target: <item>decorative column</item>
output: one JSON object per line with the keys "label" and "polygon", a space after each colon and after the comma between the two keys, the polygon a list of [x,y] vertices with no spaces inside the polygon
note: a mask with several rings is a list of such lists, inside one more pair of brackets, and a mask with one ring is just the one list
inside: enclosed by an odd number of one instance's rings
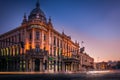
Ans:
{"label": "decorative column", "polygon": [[43,61],[44,60],[40,59],[40,72],[43,72]]}
{"label": "decorative column", "polygon": [[35,61],[36,60],[32,59],[32,71],[35,71]]}
{"label": "decorative column", "polygon": [[29,66],[28,68],[29,64],[29,60],[27,59],[26,58],[25,67],[25,71],[29,71]]}
{"label": "decorative column", "polygon": [[66,63],[62,62],[62,71],[65,72],[65,64]]}
{"label": "decorative column", "polygon": [[73,73],[74,69],[74,65],[75,64],[71,63],[71,70]]}

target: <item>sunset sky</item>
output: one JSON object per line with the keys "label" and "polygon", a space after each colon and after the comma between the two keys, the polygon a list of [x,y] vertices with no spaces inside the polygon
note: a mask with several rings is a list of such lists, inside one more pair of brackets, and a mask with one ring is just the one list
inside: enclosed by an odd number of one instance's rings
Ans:
{"label": "sunset sky", "polygon": [[[65,34],[69,35],[71,36],[73,41],[77,40],[80,44],[83,40],[84,42],[83,47],[84,45],[86,50],[85,52],[95,59],[95,63],[97,61],[120,60],[120,0],[40,0],[40,6],[42,10],[45,14],[48,19],[50,15],[51,16],[53,25],[55,29],[61,33],[64,29]],[[0,34],[1,34],[17,27],[20,26],[23,18],[24,13],[28,14],[26,15],[28,16],[29,15],[31,10],[35,8],[35,3],[36,5],[37,0],[0,0]]]}

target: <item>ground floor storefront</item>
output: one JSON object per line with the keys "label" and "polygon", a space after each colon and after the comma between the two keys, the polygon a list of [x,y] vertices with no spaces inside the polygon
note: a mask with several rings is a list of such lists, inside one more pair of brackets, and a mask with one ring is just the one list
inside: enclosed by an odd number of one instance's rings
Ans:
{"label": "ground floor storefront", "polygon": [[48,56],[42,56],[44,57],[39,56],[35,56],[31,55],[33,56],[25,56],[9,57],[4,57],[0,58],[0,71],[18,71],[29,72],[33,71],[40,72],[74,72],[78,70],[79,68],[79,63],[76,62],[72,60],[66,60],[68,61],[64,60],[60,59],[61,60],[56,59],[52,60],[49,60]]}

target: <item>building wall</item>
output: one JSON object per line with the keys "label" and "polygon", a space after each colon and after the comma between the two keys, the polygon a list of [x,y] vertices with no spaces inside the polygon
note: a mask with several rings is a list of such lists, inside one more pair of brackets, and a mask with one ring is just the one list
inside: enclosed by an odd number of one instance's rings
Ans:
{"label": "building wall", "polygon": [[[2,63],[0,65],[1,66],[0,69],[2,71],[43,71],[51,72],[70,71],[78,71],[81,65],[91,66],[93,64],[89,64],[94,61],[93,60],[91,57],[85,54],[81,54],[79,49],[80,47],[78,42],[77,41],[73,42],[71,39],[71,37],[66,35],[64,32],[60,33],[54,29],[53,25],[52,27],[51,19],[49,19],[47,23],[46,18],[41,10],[40,10],[38,4],[35,9],[33,9],[28,17],[28,21],[25,15],[22,23],[21,26],[17,27],[17,28],[5,33],[1,35],[0,36],[0,58]],[[21,41],[24,42],[24,48],[22,48],[21,43]],[[38,10],[40,11],[41,12],[38,12]]]}

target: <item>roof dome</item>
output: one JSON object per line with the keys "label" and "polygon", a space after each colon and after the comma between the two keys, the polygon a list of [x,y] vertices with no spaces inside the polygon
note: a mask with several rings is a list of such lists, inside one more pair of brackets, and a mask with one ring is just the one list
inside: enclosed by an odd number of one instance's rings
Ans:
{"label": "roof dome", "polygon": [[29,21],[33,20],[37,20],[36,19],[41,21],[46,22],[46,18],[44,13],[40,8],[39,0],[38,2],[37,0],[36,7],[36,8],[31,11],[28,19]]}

